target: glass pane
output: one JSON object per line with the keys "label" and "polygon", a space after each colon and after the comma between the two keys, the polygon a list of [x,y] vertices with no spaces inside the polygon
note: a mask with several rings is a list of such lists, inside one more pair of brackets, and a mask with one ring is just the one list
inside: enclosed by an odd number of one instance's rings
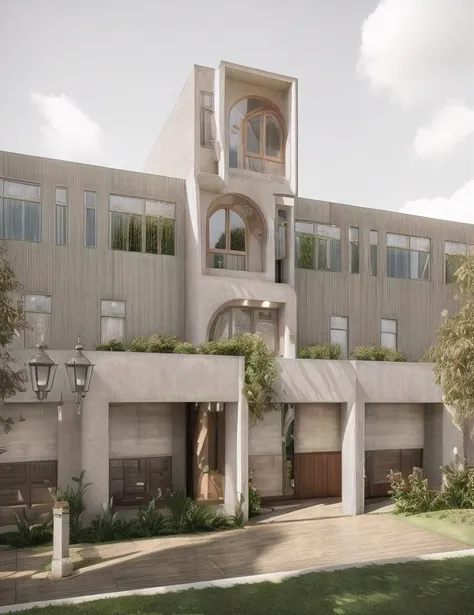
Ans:
{"label": "glass pane", "polygon": [[146,211],[147,215],[160,216],[175,219],[175,203],[163,201],[153,201],[147,200],[145,203]]}
{"label": "glass pane", "polygon": [[457,282],[456,273],[461,266],[464,261],[464,256],[446,255],[445,258],[445,279],[446,283],[452,283]]}
{"label": "glass pane", "polygon": [[166,218],[161,218],[158,237],[159,241],[158,246],[158,253],[164,255],[175,255],[175,220]]}
{"label": "glass pane", "polygon": [[24,241],[40,242],[41,238],[41,204],[37,203],[23,202],[24,216]]}
{"label": "glass pane", "polygon": [[315,239],[313,236],[305,235],[297,235],[295,244],[296,258],[296,267],[304,269],[315,269]]}
{"label": "glass pane", "polygon": [[419,252],[411,251],[411,279],[418,279],[428,281],[430,280],[430,261],[431,261],[429,252]]}
{"label": "glass pane", "polygon": [[347,331],[343,330],[331,329],[331,344],[335,344],[340,346],[341,350],[341,359],[348,359],[348,335]]}
{"label": "glass pane", "polygon": [[391,247],[408,248],[409,246],[409,237],[407,236],[396,234],[387,234],[387,246]]}
{"label": "glass pane", "polygon": [[340,239],[340,228],[333,225],[329,225],[317,224],[316,227],[316,233],[320,236],[329,238]]}
{"label": "glass pane", "polygon": [[317,270],[330,270],[330,249],[329,251],[330,242],[326,239],[319,238],[316,240],[317,254]]}
{"label": "glass pane", "polygon": [[41,198],[41,190],[40,186],[36,186],[34,185],[8,181],[4,181],[4,196],[31,200],[40,202]]}
{"label": "glass pane", "polygon": [[145,213],[145,200],[131,197],[115,195],[110,195],[110,210],[113,211],[138,214]]}
{"label": "glass pane", "polygon": [[287,248],[286,244],[287,232],[287,216],[286,211],[282,210],[277,210],[276,226],[275,249],[275,255],[276,259],[285,259],[287,256]]}
{"label": "glass pane", "polygon": [[308,222],[296,221],[295,224],[295,232],[314,234],[315,230],[315,226],[314,223]]}
{"label": "glass pane", "polygon": [[37,313],[27,312],[25,315],[26,321],[30,324],[31,329],[25,329],[25,348],[35,348],[38,343],[43,340],[46,345],[49,345],[50,339],[50,321],[51,315],[44,313]]}
{"label": "glass pane", "polygon": [[68,203],[68,192],[67,188],[58,188],[57,186],[56,191],[56,204],[65,205],[69,204]]}
{"label": "glass pane", "polygon": [[395,350],[397,349],[397,338],[396,334],[392,333],[388,333],[382,332],[381,335],[381,346]]}
{"label": "glass pane", "polygon": [[359,228],[357,227],[350,227],[349,230],[349,240],[352,242],[358,242],[359,240]]}
{"label": "glass pane", "polygon": [[467,252],[467,248],[466,244],[455,242],[445,241],[445,254],[454,255],[461,255],[465,256]]}
{"label": "glass pane", "polygon": [[200,142],[201,146],[206,147],[211,147],[214,142],[214,123],[213,112],[204,108],[201,108],[200,113]]}
{"label": "glass pane", "polygon": [[84,194],[84,203],[86,208],[91,208],[95,209],[96,207],[96,192],[90,191],[85,191]]}
{"label": "glass pane", "polygon": [[218,209],[211,217],[209,221],[209,245],[211,249],[226,249],[226,236],[225,232],[226,222],[226,209]]}
{"label": "glass pane", "polygon": [[18,201],[9,199],[4,199],[3,211],[4,239],[15,239],[19,240],[23,239],[22,224],[22,201]]}
{"label": "glass pane", "polygon": [[387,275],[390,277],[403,278],[410,279],[410,250],[387,247]]}
{"label": "glass pane", "polygon": [[101,315],[104,316],[120,317],[125,318],[125,301],[101,300]]}
{"label": "glass pane", "polygon": [[230,220],[229,218],[230,232],[230,250],[235,251],[241,252],[245,252],[246,248],[246,229],[245,224],[242,218],[233,210],[229,210]]}
{"label": "glass pane", "polygon": [[370,233],[370,245],[375,246],[377,246],[378,242],[378,231],[371,230]]}
{"label": "glass pane", "polygon": [[101,317],[101,343],[105,343],[115,339],[123,342],[124,338],[125,318]]}
{"label": "glass pane", "polygon": [[147,253],[156,254],[158,253],[158,239],[160,220],[159,218],[147,217],[146,220],[146,233],[145,250]]}
{"label": "glass pane", "polygon": [[200,95],[201,100],[200,105],[208,109],[213,110],[213,94],[205,92],[201,92]]}
{"label": "glass pane", "polygon": [[246,152],[253,154],[260,154],[260,142],[261,114],[253,117],[247,122],[247,133]]}
{"label": "glass pane", "polygon": [[370,248],[370,275],[375,276],[377,275],[377,260],[378,256],[377,252],[378,248],[377,245],[371,245]]}
{"label": "glass pane", "polygon": [[95,226],[96,222],[96,213],[95,209],[87,208],[85,210],[85,246],[95,248],[96,246],[96,230]]}
{"label": "glass pane", "polygon": [[397,324],[396,320],[390,319],[382,319],[381,322],[381,331],[384,333],[395,333],[396,335],[397,329]]}
{"label": "glass pane", "polygon": [[331,318],[331,329],[334,329],[347,330],[348,326],[348,321],[347,317],[343,317],[333,316]]}
{"label": "glass pane", "polygon": [[128,232],[130,215],[112,212],[111,215],[111,248],[115,250],[128,250]]}
{"label": "glass pane", "polygon": [[274,310],[256,310],[256,322],[255,324],[256,328],[255,333],[262,338],[270,352],[276,352],[277,348],[277,312]]}
{"label": "glass pane", "polygon": [[280,158],[281,156],[281,148],[280,131],[278,121],[274,117],[266,115],[265,118],[266,125],[265,130],[265,155],[269,157]]}
{"label": "glass pane", "polygon": [[350,245],[350,272],[353,273],[359,273],[359,245],[360,244],[351,242]]}
{"label": "glass pane", "polygon": [[247,333],[251,333],[250,320],[250,309],[246,308],[232,308],[232,335],[235,337]]}
{"label": "glass pane", "polygon": [[229,339],[229,309],[219,315],[216,320],[211,330],[211,340],[217,341],[221,339]]}
{"label": "glass pane", "polygon": [[51,313],[51,296],[47,295],[38,295],[26,294],[24,297],[24,310],[28,312],[42,312]]}
{"label": "glass pane", "polygon": [[60,205],[56,205],[56,243],[59,245],[66,245],[67,239],[67,207]]}
{"label": "glass pane", "polygon": [[413,250],[421,251],[426,252],[430,252],[430,238],[410,237],[410,248]]}
{"label": "glass pane", "polygon": [[333,239],[329,241],[330,257],[330,265],[329,270],[335,272],[340,272],[340,241]]}

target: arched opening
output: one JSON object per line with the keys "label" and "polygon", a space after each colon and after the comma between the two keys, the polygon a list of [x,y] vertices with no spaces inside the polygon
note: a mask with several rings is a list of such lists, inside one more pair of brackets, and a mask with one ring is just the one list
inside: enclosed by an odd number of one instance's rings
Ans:
{"label": "arched opening", "polygon": [[216,199],[211,205],[207,219],[207,267],[214,269],[223,269],[239,271],[263,272],[263,248],[265,224],[263,217],[257,207],[248,199],[239,195],[225,195]]}
{"label": "arched opening", "polygon": [[286,135],[283,119],[280,112],[271,102],[260,98],[248,97],[237,102],[231,109],[229,119],[229,168],[241,168],[259,172],[284,176],[284,155]]}

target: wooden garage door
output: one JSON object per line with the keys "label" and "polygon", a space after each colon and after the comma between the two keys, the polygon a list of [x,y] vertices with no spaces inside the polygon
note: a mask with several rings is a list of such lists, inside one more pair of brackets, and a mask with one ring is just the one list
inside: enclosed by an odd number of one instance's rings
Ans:
{"label": "wooden garage door", "polygon": [[405,479],[412,473],[414,467],[422,467],[423,449],[395,449],[390,450],[366,451],[365,457],[366,493],[366,497],[385,497],[390,489],[390,484],[387,477],[390,471],[397,472],[401,472]]}
{"label": "wooden garage door", "polygon": [[0,463],[0,506],[5,506],[26,505],[30,507],[33,505],[52,503],[52,499],[49,489],[57,486],[57,461],[37,461],[39,462],[19,463]]}
{"label": "wooden garage door", "polygon": [[171,491],[171,466],[172,460],[171,456],[162,457],[131,459],[111,459],[109,465],[109,496],[113,497],[115,505],[134,505],[148,502],[153,497],[168,497]]}
{"label": "wooden garage door", "polygon": [[341,496],[341,485],[342,481],[341,466],[341,452],[327,452],[325,453],[298,453],[294,455],[294,463],[295,497],[302,498],[337,497]]}

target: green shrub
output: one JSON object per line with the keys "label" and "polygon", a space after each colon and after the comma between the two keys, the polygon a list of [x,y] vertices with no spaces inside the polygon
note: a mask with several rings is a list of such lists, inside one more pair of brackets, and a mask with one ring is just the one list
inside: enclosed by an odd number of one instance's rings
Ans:
{"label": "green shrub", "polygon": [[198,350],[190,343],[186,342],[183,342],[176,345],[173,351],[173,353],[178,354],[197,354]]}
{"label": "green shrub", "polygon": [[106,542],[128,538],[130,533],[131,525],[129,521],[124,520],[119,517],[117,512],[112,513],[112,499],[104,511],[93,520],[90,527],[83,531],[83,540],[86,542]]}
{"label": "green shrub", "polygon": [[129,351],[134,352],[146,352],[148,347],[148,338],[142,337],[133,338],[129,345]]}
{"label": "green shrub", "polygon": [[261,502],[259,493],[253,485],[252,480],[252,475],[249,478],[249,517],[257,516],[261,510]]}
{"label": "green shrub", "polygon": [[202,344],[199,353],[211,355],[244,356],[245,360],[245,378],[244,391],[250,412],[255,421],[262,419],[265,412],[271,411],[278,408],[275,398],[274,384],[278,377],[278,372],[275,359],[268,349],[264,341],[258,336],[254,334],[246,334],[226,340],[213,341]]}
{"label": "green shrub", "polygon": [[15,517],[17,532],[12,532],[7,535],[2,536],[2,543],[18,548],[35,546],[45,544],[51,542],[53,537],[52,522],[51,518],[44,522],[30,524],[25,508],[20,516],[15,513]]}
{"label": "green shrub", "polygon": [[372,345],[374,346],[360,346],[355,348],[351,356],[354,360],[365,361],[375,361],[398,362],[404,362],[408,359],[403,353],[387,348],[380,346]]}
{"label": "green shrub", "polygon": [[339,345],[335,344],[317,344],[304,347],[298,353],[298,358],[303,359],[314,359],[337,360],[341,358],[341,349]]}
{"label": "green shrub", "polygon": [[439,506],[444,509],[469,509],[474,508],[474,468],[469,467],[464,469],[456,469],[450,466],[444,466],[440,469],[443,475],[443,489],[440,491],[438,499]]}
{"label": "green shrub", "polygon": [[438,510],[438,492],[428,488],[428,481],[420,476],[415,474],[410,475],[407,481],[402,477],[401,473],[395,473],[391,471],[389,477],[391,488],[389,492],[395,504],[395,512],[401,514],[415,514]]}
{"label": "green shrub", "polygon": [[107,351],[122,352],[126,350],[124,343],[121,341],[113,339],[105,343],[97,344],[95,348],[96,351]]}
{"label": "green shrub", "polygon": [[165,335],[166,334],[154,334],[148,339],[148,343],[146,351],[153,353],[173,353],[176,347],[182,343],[177,337]]}
{"label": "green shrub", "polygon": [[69,485],[65,488],[58,487],[50,490],[54,502],[67,501],[69,505],[70,525],[70,543],[75,544],[82,541],[83,537],[82,526],[82,515],[86,510],[84,499],[84,495],[92,483],[84,483],[84,479],[85,471],[82,471],[79,477],[72,477],[72,479],[77,485],[76,489]]}
{"label": "green shrub", "polygon": [[152,537],[164,534],[170,533],[170,521],[168,517],[157,510],[155,499],[152,499],[147,507],[139,509],[136,519],[133,520],[131,526],[131,531],[134,536],[142,538],[148,537]]}
{"label": "green shrub", "polygon": [[175,491],[167,502],[168,509],[170,513],[170,526],[173,532],[187,533],[191,533],[213,531],[226,528],[236,527],[234,516],[228,516],[220,512],[215,512],[203,505],[198,504],[186,496],[185,490],[181,488]]}

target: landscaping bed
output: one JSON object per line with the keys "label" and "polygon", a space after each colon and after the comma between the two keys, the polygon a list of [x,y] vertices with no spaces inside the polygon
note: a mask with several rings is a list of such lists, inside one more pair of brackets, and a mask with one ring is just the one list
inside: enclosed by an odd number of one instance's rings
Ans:
{"label": "landscaping bed", "polygon": [[445,510],[398,517],[408,522],[424,529],[429,530],[461,543],[474,546],[474,510],[466,509],[458,510]]}

